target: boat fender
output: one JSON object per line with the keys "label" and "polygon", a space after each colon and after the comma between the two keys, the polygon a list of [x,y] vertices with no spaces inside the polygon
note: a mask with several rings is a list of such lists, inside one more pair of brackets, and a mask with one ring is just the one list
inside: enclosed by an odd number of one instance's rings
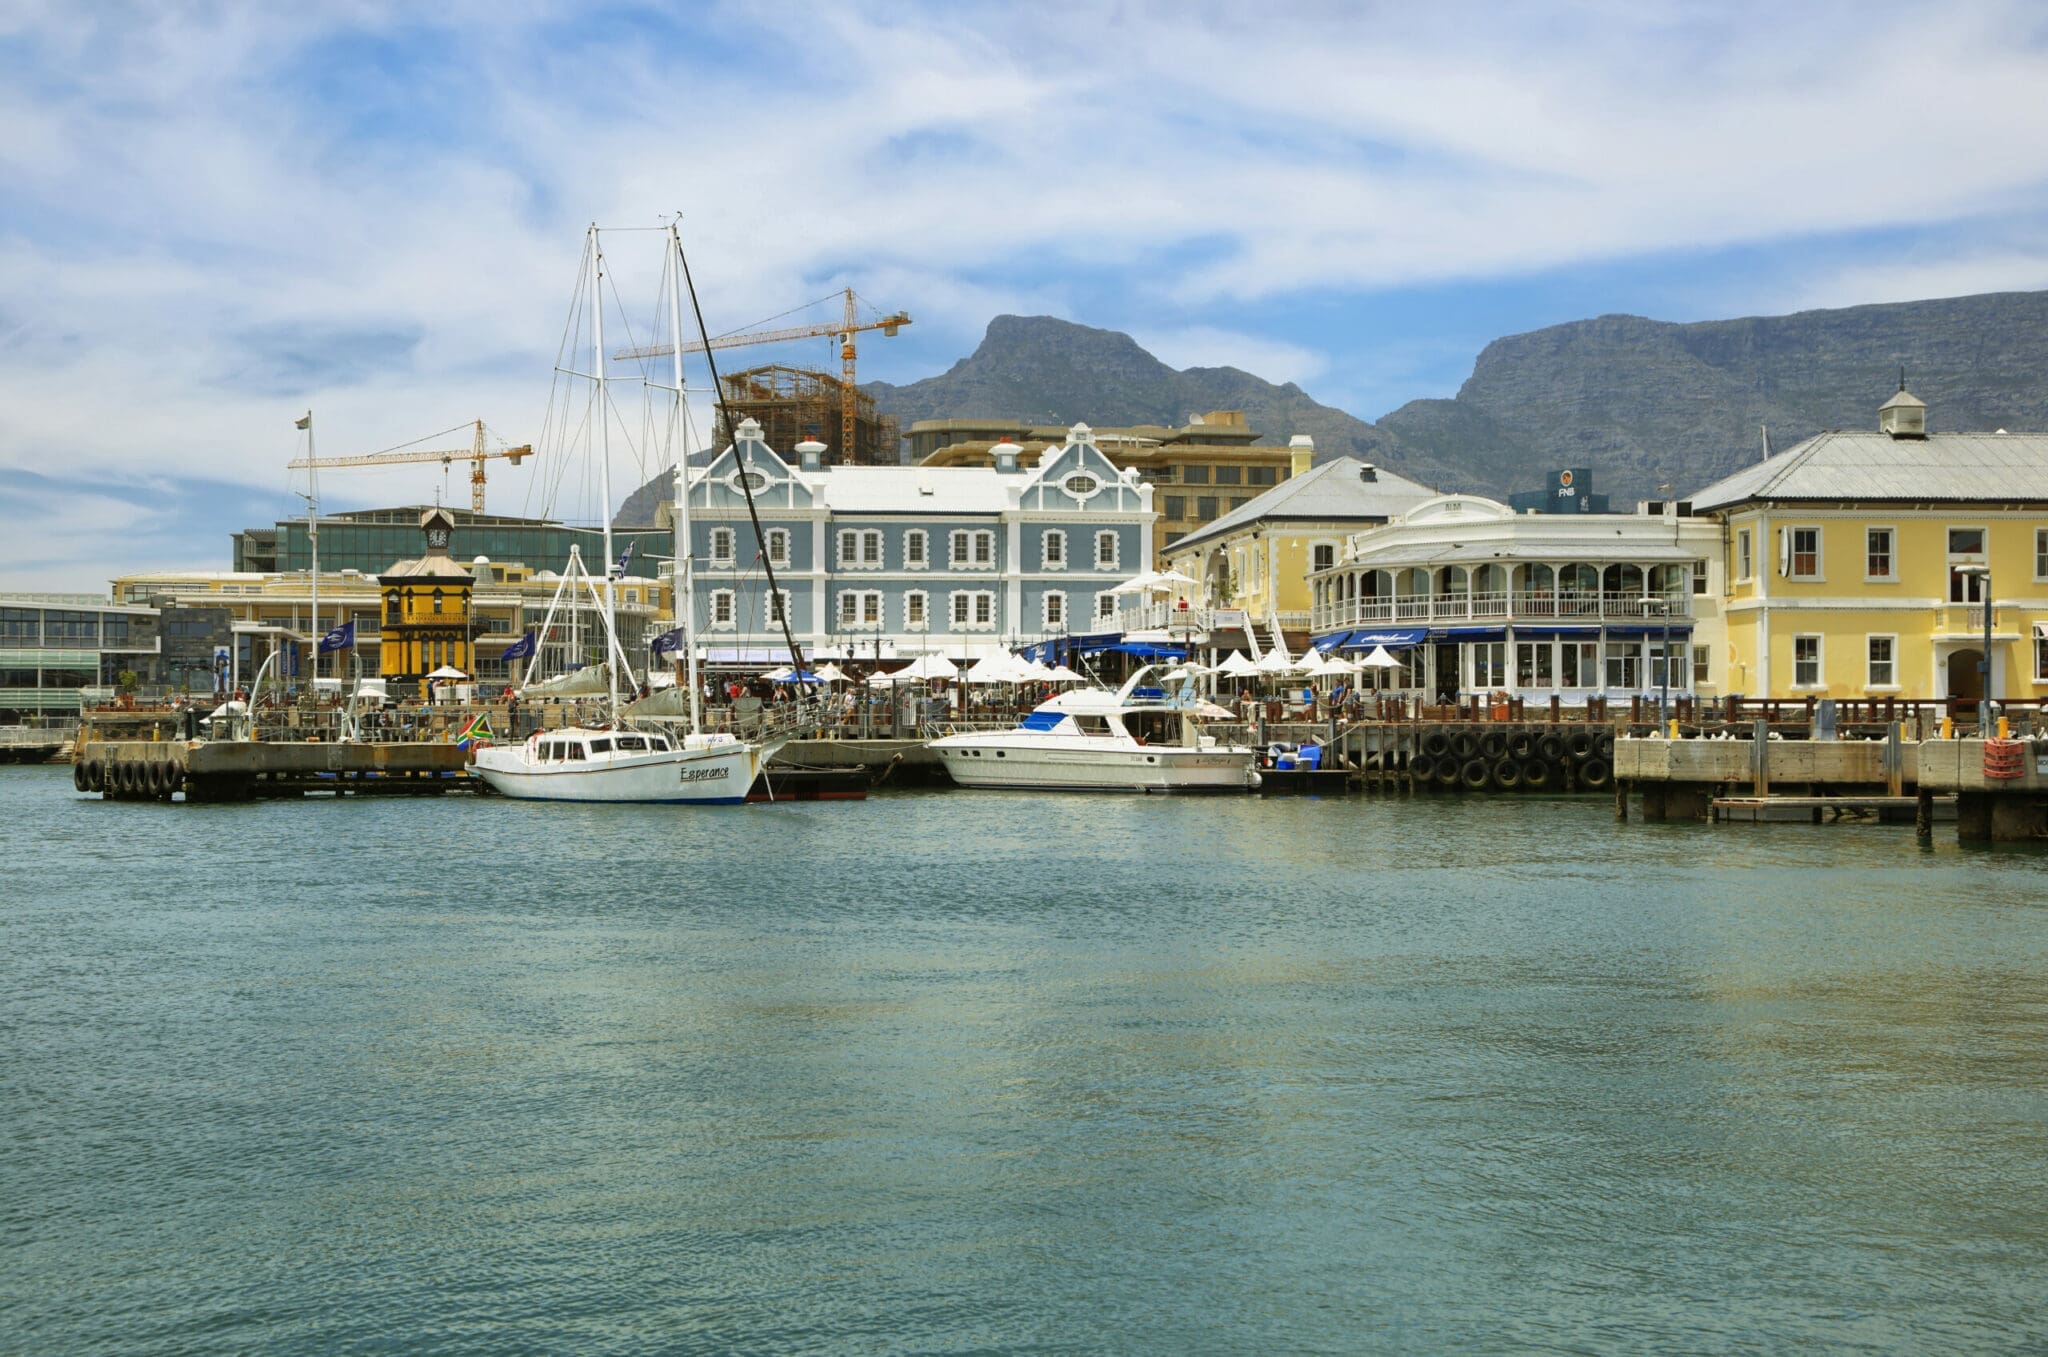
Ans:
{"label": "boat fender", "polygon": [[1491,762],[1499,760],[1507,751],[1507,737],[1499,732],[1488,732],[1479,738],[1479,755]]}
{"label": "boat fender", "polygon": [[1502,790],[1514,790],[1520,787],[1524,781],[1521,765],[1511,758],[1504,758],[1492,765],[1491,774],[1496,785]]}
{"label": "boat fender", "polygon": [[1579,768],[1580,785],[1592,789],[1605,788],[1611,781],[1611,771],[1609,765],[1602,760],[1596,758],[1587,760]]}
{"label": "boat fender", "polygon": [[1547,763],[1557,763],[1564,757],[1566,747],[1564,740],[1554,733],[1547,733],[1536,739],[1536,753]]}
{"label": "boat fender", "polygon": [[164,791],[164,782],[163,763],[156,761],[146,761],[142,766],[144,789],[152,797],[160,797]]}
{"label": "boat fender", "polygon": [[1442,730],[1432,730],[1422,738],[1422,753],[1434,757],[1440,757],[1450,751],[1450,737]]}
{"label": "boat fender", "polygon": [[1568,748],[1571,757],[1582,760],[1592,756],[1596,742],[1590,734],[1580,733],[1570,737]]}
{"label": "boat fender", "polygon": [[1478,791],[1487,789],[1490,779],[1490,772],[1487,764],[1482,759],[1472,758],[1463,765],[1459,775],[1461,781],[1468,790]]}
{"label": "boat fender", "polygon": [[74,789],[80,792],[85,792],[90,790],[87,764],[82,761],[74,763]]}
{"label": "boat fender", "polygon": [[182,765],[175,760],[166,760],[163,765],[164,773],[164,794],[167,798],[179,791],[185,779],[185,771]]}
{"label": "boat fender", "polygon": [[1546,789],[1552,781],[1552,769],[1550,764],[1544,761],[1537,760],[1525,763],[1521,770],[1522,784],[1525,789],[1531,791],[1540,791]]}
{"label": "boat fender", "polygon": [[1451,750],[1461,760],[1471,760],[1478,752],[1479,742],[1477,737],[1469,731],[1460,731],[1451,738]]}
{"label": "boat fender", "polygon": [[1436,760],[1426,753],[1418,753],[1411,758],[1408,765],[1408,771],[1413,778],[1425,781],[1433,778],[1436,768]]}
{"label": "boat fender", "polygon": [[1536,741],[1534,736],[1525,730],[1513,736],[1508,743],[1508,753],[1518,760],[1525,762],[1532,758]]}
{"label": "boat fender", "polygon": [[1604,731],[1597,737],[1596,746],[1596,751],[1599,757],[1603,759],[1611,760],[1614,750],[1615,734],[1611,731]]}

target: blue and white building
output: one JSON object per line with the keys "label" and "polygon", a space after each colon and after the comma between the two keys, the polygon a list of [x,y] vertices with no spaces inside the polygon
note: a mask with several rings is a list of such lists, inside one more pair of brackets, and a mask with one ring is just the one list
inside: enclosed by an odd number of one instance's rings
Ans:
{"label": "blue and white building", "polygon": [[[807,655],[887,662],[933,653],[966,660],[1044,640],[1116,628],[1117,584],[1149,569],[1154,491],[1132,470],[1120,469],[1096,447],[1088,425],[1073,425],[1065,444],[1025,469],[1015,444],[998,444],[988,467],[825,466],[821,443],[798,444],[794,465],[766,445],[756,422],[747,420],[734,444],[687,478],[699,653],[711,664],[775,663],[783,660],[782,614]],[[740,478],[749,476],[768,559],[757,547]],[[771,599],[764,564],[772,564],[781,596]]]}

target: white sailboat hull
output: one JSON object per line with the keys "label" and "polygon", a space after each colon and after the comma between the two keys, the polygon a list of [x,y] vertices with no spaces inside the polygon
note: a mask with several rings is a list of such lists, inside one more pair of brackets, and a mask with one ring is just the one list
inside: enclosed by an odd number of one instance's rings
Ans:
{"label": "white sailboat hull", "polygon": [[472,770],[498,793],[517,799],[619,803],[741,804],[773,750],[757,744],[735,743],[700,749],[670,750],[577,762],[540,762],[529,757],[531,746],[491,747],[478,751]]}
{"label": "white sailboat hull", "polygon": [[1247,747],[1211,746],[1198,748],[1140,745],[1126,737],[1042,734],[1023,731],[949,736],[930,743],[952,780],[965,787],[1029,790],[1135,791],[1161,793],[1205,791],[1248,791],[1256,787],[1255,751]]}

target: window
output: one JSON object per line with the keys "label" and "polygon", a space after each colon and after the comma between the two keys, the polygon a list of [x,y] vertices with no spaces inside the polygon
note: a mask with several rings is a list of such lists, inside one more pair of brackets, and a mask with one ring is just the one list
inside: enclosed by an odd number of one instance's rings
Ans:
{"label": "window", "polygon": [[1095,566],[1099,569],[1115,569],[1118,564],[1118,534],[1114,531],[1099,531],[1095,538]]}
{"label": "window", "polygon": [[765,534],[769,564],[776,567],[788,567],[790,559],[790,535],[788,529],[769,529]]}
{"label": "window", "polygon": [[1867,639],[1867,666],[1866,689],[1893,688],[1897,686],[1895,661],[1896,647],[1896,637],[1891,635],[1869,635]]}
{"label": "window", "polygon": [[883,563],[883,533],[878,530],[865,530],[860,534],[861,550],[860,564],[867,568],[879,568]]}
{"label": "window", "polygon": [[1312,569],[1316,571],[1324,571],[1333,567],[1335,563],[1336,549],[1335,544],[1319,543],[1312,546]]}
{"label": "window", "polygon": [[710,535],[710,552],[712,566],[733,566],[735,559],[735,534],[732,528],[721,527],[713,529]]}
{"label": "window", "polygon": [[778,626],[786,622],[788,614],[789,591],[778,589],[770,597],[770,623]]}
{"label": "window", "polygon": [[880,627],[882,618],[882,593],[877,590],[843,590],[838,595],[838,624],[843,629],[870,629]]}
{"label": "window", "polygon": [[1947,533],[1947,561],[1949,569],[1949,601],[1953,603],[1978,603],[1983,601],[1983,576],[1965,572],[1965,567],[1982,567],[1986,562],[1986,529],[1979,528],[1950,528]]}
{"label": "window", "polygon": [[1472,678],[1471,687],[1477,690],[1492,690],[1505,686],[1505,642],[1481,642],[1469,644]]}
{"label": "window", "polygon": [[735,596],[733,590],[721,589],[712,591],[709,597],[710,609],[710,623],[711,627],[728,628],[735,625]]}
{"label": "window", "polygon": [[2036,623],[2034,627],[2033,653],[2034,657],[2034,682],[2039,683],[2048,683],[2048,624]]}
{"label": "window", "polygon": [[992,628],[994,624],[994,594],[988,591],[956,591],[950,595],[951,605],[951,624],[955,630]]}
{"label": "window", "polygon": [[1693,595],[1700,596],[1708,593],[1709,583],[1708,560],[1698,559],[1693,562],[1691,581],[1691,591]]}
{"label": "window", "polygon": [[1821,637],[1817,635],[1798,635],[1793,638],[1794,687],[1818,687],[1822,685],[1822,666]]}
{"label": "window", "polygon": [[1173,495],[1164,497],[1164,517],[1170,521],[1179,521],[1185,517],[1187,500],[1185,496]]}
{"label": "window", "polygon": [[1277,484],[1277,468],[1270,466],[1255,466],[1247,470],[1247,484],[1257,487],[1269,487]]}
{"label": "window", "polygon": [[1218,485],[1242,485],[1242,468],[1235,466],[1217,466],[1214,470],[1214,483]]}
{"label": "window", "polygon": [[912,569],[922,569],[928,565],[928,533],[922,529],[916,529],[906,532],[904,539],[905,566]]}
{"label": "window", "polygon": [[1753,561],[1750,529],[1739,529],[1736,535],[1736,578],[1738,582],[1749,582],[1753,577]]}
{"label": "window", "polygon": [[1895,538],[1894,530],[1889,527],[1872,527],[1866,529],[1866,579],[1872,581],[1897,580],[1894,550]]}
{"label": "window", "polygon": [[1695,645],[1692,649],[1693,686],[1697,689],[1710,685],[1710,672],[1711,648],[1706,645]]}
{"label": "window", "polygon": [[2034,535],[2034,575],[2036,582],[2048,581],[2048,528],[2036,528]]}
{"label": "window", "polygon": [[1211,496],[1197,497],[1197,520],[1204,522],[1213,521],[1218,515],[1218,498]]}
{"label": "window", "polygon": [[1043,625],[1046,630],[1062,629],[1066,623],[1066,597],[1063,592],[1053,591],[1046,594],[1043,600]]}
{"label": "window", "polygon": [[1205,485],[1210,483],[1210,468],[1205,465],[1189,465],[1184,468],[1182,479],[1185,484],[1193,485],[1198,484]]}
{"label": "window", "polygon": [[1048,570],[1064,569],[1066,562],[1066,533],[1058,530],[1051,530],[1044,533],[1043,540],[1043,567]]}
{"label": "window", "polygon": [[1650,669],[1646,686],[1655,687],[1684,688],[1691,656],[1688,644],[1672,641],[1667,651],[1662,641],[1646,643],[1645,649],[1648,656]]}
{"label": "window", "polygon": [[1791,527],[1786,530],[1786,559],[1784,563],[1788,577],[1793,579],[1820,580],[1820,529],[1816,527]]}
{"label": "window", "polygon": [[636,604],[639,602],[639,591],[637,587],[628,587],[623,592],[623,601],[627,603]]}
{"label": "window", "polygon": [[399,624],[402,617],[399,592],[394,589],[385,595],[386,614],[385,619],[387,624]]}
{"label": "window", "polygon": [[1549,640],[1516,643],[1516,687],[1521,688],[1550,688],[1555,686],[1553,672],[1553,645]]}
{"label": "window", "polygon": [[1641,643],[1632,641],[1608,641],[1606,652],[1606,683],[1609,688],[1622,689],[1634,689],[1640,686],[1641,667],[1643,647]]}
{"label": "window", "polygon": [[949,565],[953,568],[992,568],[994,563],[994,532],[986,530],[955,530],[949,536]]}
{"label": "window", "polygon": [[911,591],[905,595],[905,629],[921,629],[929,626],[928,605],[928,595],[922,591]]}
{"label": "window", "polygon": [[1093,495],[1101,488],[1102,482],[1094,476],[1084,472],[1068,476],[1063,482],[1063,489],[1070,495],[1078,499],[1085,499]]}
{"label": "window", "polygon": [[1094,616],[1097,621],[1111,620],[1116,617],[1117,603],[1116,596],[1109,591],[1096,594],[1095,601]]}

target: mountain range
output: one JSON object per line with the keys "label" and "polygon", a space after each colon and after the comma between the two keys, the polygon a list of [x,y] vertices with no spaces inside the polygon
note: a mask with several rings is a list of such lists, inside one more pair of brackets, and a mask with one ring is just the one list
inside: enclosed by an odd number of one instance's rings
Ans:
{"label": "mountain range", "polygon": [[[1683,496],[1758,458],[1766,436],[1777,451],[1822,430],[1875,427],[1876,410],[1901,378],[1928,405],[1930,430],[2048,429],[2048,291],[1991,294],[1689,324],[1613,314],[1504,337],[1487,344],[1455,398],[1414,400],[1372,422],[1316,401],[1296,384],[1275,384],[1233,367],[1173,369],[1123,334],[1044,316],[997,316],[974,352],[943,373],[908,384],[869,383],[879,409],[907,426],[918,419],[991,416],[1038,423],[1181,424],[1194,412],[1238,408],[1267,442],[1309,433],[1321,460],[1347,455],[1381,463],[1441,489],[1504,495],[1535,487],[1549,468],[1589,466],[1618,506],[1637,498]],[[620,515],[651,507],[662,481],[637,490]]]}

